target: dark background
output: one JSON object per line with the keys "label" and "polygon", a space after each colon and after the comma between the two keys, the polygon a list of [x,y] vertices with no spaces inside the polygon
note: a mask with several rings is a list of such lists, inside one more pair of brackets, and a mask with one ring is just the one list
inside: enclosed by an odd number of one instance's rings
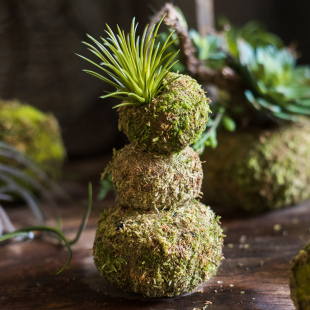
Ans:
{"label": "dark background", "polygon": [[[90,54],[81,43],[87,33],[97,38],[102,35],[106,22],[115,30],[116,23],[127,32],[134,16],[140,25],[141,32],[151,16],[164,5],[165,1],[159,0],[21,0],[0,0],[0,98],[7,99],[15,98],[33,105],[44,111],[53,112],[59,120],[63,131],[63,135],[70,160],[100,156],[111,151],[113,147],[120,148],[127,140],[117,129],[117,112],[111,108],[118,102],[112,99],[97,99],[107,87],[100,81],[80,71],[90,66],[73,54],[78,53],[90,58]],[[225,15],[233,24],[242,25],[251,19],[259,20],[266,24],[269,30],[279,35],[286,44],[298,43],[298,48],[302,53],[299,63],[310,63],[310,44],[309,29],[310,1],[302,0],[297,1],[265,0],[214,0],[215,17]],[[195,13],[195,1],[185,0],[175,0],[174,4],[180,6],[188,21],[190,28],[197,28]]]}

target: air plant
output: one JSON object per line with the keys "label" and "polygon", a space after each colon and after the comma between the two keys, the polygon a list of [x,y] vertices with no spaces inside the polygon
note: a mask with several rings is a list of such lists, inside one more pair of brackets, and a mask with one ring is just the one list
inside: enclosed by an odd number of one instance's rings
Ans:
{"label": "air plant", "polygon": [[[58,273],[64,270],[70,262],[72,256],[71,245],[75,244],[85,227],[90,212],[92,196],[92,188],[89,184],[89,202],[76,236],[73,241],[68,241],[61,230],[60,220],[54,200],[49,192],[53,188],[63,195],[63,193],[53,182],[29,157],[12,146],[4,142],[0,142],[0,156],[1,160],[0,169],[0,242],[14,238],[20,240],[33,238],[33,231],[43,231],[51,233],[57,236],[60,241],[62,241],[69,251],[69,257],[66,263]],[[16,230],[9,217],[3,208],[3,204],[9,201],[11,202],[17,199],[24,201],[29,207],[33,214],[35,219],[39,223],[37,225]],[[46,226],[44,214],[40,203],[34,192],[40,193],[46,196],[53,209],[56,213],[57,227]],[[30,171],[29,175],[23,170]]]}
{"label": "air plant", "polygon": [[159,94],[163,87],[162,83],[165,76],[173,65],[172,61],[179,51],[163,55],[167,49],[176,39],[170,41],[172,32],[166,39],[162,47],[158,44],[154,50],[155,39],[159,29],[160,23],[152,28],[148,34],[148,27],[145,28],[140,43],[140,36],[136,37],[136,30],[138,25],[135,24],[134,18],[131,27],[130,34],[126,35],[118,26],[118,35],[115,35],[108,25],[106,32],[108,39],[101,38],[103,44],[98,41],[88,34],[87,36],[96,45],[92,45],[87,42],[83,42],[88,48],[93,53],[101,60],[100,65],[80,55],[78,55],[106,73],[108,78],[93,71],[89,70],[84,70],[85,72],[94,76],[115,87],[116,91],[100,97],[101,98],[113,97],[126,100],[126,102],[119,104],[114,108],[126,105],[133,105],[138,106],[144,103],[148,103]]}
{"label": "air plant", "polygon": [[155,43],[161,21],[150,29],[146,26],[140,41],[140,36],[136,37],[137,26],[133,18],[130,33],[126,35],[118,26],[118,35],[114,34],[108,25],[106,33],[108,38],[101,38],[102,43],[88,35],[94,46],[89,43],[84,42],[88,49],[100,59],[100,63],[98,64],[84,57],[80,56],[104,72],[108,77],[89,70],[83,70],[115,87],[116,91],[103,96],[100,98],[115,97],[124,101],[117,106],[119,114],[119,129],[124,131],[130,140],[137,148],[151,152],[168,153],[177,152],[198,139],[201,133],[205,128],[210,110],[208,105],[209,101],[201,87],[195,80],[188,76],[168,72],[174,64],[173,60],[179,51],[165,53],[170,46],[174,43],[176,39],[171,39],[173,33],[169,34],[161,47],[161,42]]}

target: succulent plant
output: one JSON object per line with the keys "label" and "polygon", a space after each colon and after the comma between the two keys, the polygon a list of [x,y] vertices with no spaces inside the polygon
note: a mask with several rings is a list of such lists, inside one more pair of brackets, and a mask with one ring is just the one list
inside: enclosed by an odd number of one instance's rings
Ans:
{"label": "succulent plant", "polygon": [[[193,147],[198,151],[203,152],[205,146],[215,147],[217,143],[216,133],[218,128],[225,128],[233,131],[236,127],[255,126],[260,127],[271,126],[288,121],[298,121],[298,116],[310,116],[310,67],[297,65],[296,60],[297,53],[291,48],[285,48],[282,40],[277,36],[267,31],[262,24],[252,21],[240,28],[234,27],[225,19],[220,20],[221,31],[215,31],[205,36],[201,36],[196,30],[185,30],[186,21],[183,14],[177,14],[182,20],[172,22],[168,17],[168,25],[173,24],[176,31],[174,38],[178,39],[170,47],[171,54],[180,48],[184,56],[179,58],[183,66],[183,70],[187,70],[202,83],[215,86],[217,90],[211,93],[212,101],[212,118],[207,125],[207,129]],[[166,34],[160,34],[164,38],[172,31],[167,29]],[[187,38],[191,39],[192,46],[189,48]],[[174,6],[172,10],[179,11]],[[192,47],[197,50],[194,54]],[[171,14],[173,20],[174,11]]]}
{"label": "succulent plant", "polygon": [[248,43],[244,41],[239,41],[238,44],[239,57],[238,61],[239,71],[246,83],[247,87],[245,91],[245,95],[248,101],[256,109],[261,112],[277,118],[292,121],[298,121],[297,116],[303,115],[310,116],[310,68],[307,66],[300,66],[296,65],[296,57],[292,51],[286,48],[279,49],[272,45],[258,47],[255,49]]}

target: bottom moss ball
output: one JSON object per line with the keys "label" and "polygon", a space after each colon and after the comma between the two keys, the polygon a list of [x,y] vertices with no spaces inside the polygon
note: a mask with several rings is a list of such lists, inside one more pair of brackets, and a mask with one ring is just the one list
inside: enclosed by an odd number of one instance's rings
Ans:
{"label": "bottom moss ball", "polygon": [[219,220],[210,208],[193,199],[189,204],[179,207],[177,211],[139,211],[133,208],[119,205],[102,213],[98,226],[94,243],[93,254],[95,264],[100,274],[113,285],[117,286],[126,291],[140,293],[148,297],[176,296],[184,292],[189,292],[212,277],[218,269],[222,255],[223,235]]}
{"label": "bottom moss ball", "polygon": [[297,310],[310,310],[310,243],[302,249],[296,257],[291,263],[290,287],[291,291],[291,297]]}
{"label": "bottom moss ball", "polygon": [[218,137],[219,145],[214,151],[210,149],[204,153],[201,159],[206,162],[203,166],[204,170],[204,184],[203,188],[205,203],[218,205],[224,208],[227,206],[231,209],[242,209],[252,213],[257,213],[284,208],[310,198],[310,123],[308,119],[304,119],[300,122],[270,130],[252,130],[230,133],[220,133]]}

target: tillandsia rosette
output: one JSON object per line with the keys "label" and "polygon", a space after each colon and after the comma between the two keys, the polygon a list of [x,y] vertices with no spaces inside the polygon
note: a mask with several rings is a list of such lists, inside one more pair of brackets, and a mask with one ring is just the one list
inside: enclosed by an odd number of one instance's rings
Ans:
{"label": "tillandsia rosette", "polygon": [[103,44],[91,38],[97,47],[87,44],[92,52],[103,61],[99,65],[91,62],[109,75],[110,79],[103,77],[92,71],[86,71],[115,86],[116,91],[103,97],[116,97],[124,100],[118,105],[119,119],[119,129],[126,133],[131,143],[115,153],[113,159],[107,167],[103,175],[110,174],[114,186],[121,199],[121,203],[102,213],[94,241],[93,254],[96,266],[101,275],[111,283],[126,291],[139,293],[149,297],[175,296],[193,290],[213,276],[217,270],[222,257],[223,236],[219,221],[210,208],[195,200],[201,194],[202,172],[201,162],[197,154],[189,145],[198,139],[201,133],[205,129],[210,111],[209,100],[199,84],[192,77],[169,72],[177,52],[163,54],[175,41],[170,39],[173,34],[168,35],[162,46],[158,43],[154,46],[160,24],[145,29],[140,43],[140,37],[136,37],[136,28],[134,20],[127,38],[119,28],[116,37],[108,26],[108,39],[102,39]]}
{"label": "tillandsia rosette", "polygon": [[203,177],[201,162],[198,155],[191,147],[187,147],[179,153],[165,154],[148,153],[139,151],[132,145],[128,145],[114,153],[113,161],[107,167],[103,176],[107,173],[111,174],[113,184],[123,203],[132,207],[146,210],[151,209],[172,209],[186,203],[192,199],[199,197]]}
{"label": "tillandsia rosette", "polygon": [[210,208],[195,200],[193,200],[175,210],[164,211],[159,212],[155,210],[142,212],[133,208],[120,205],[102,212],[95,238],[93,253],[95,263],[101,275],[114,285],[126,291],[140,293],[148,297],[175,296],[185,292],[190,292],[209,279],[215,274],[222,259],[223,232],[219,224],[219,218],[214,215]]}
{"label": "tillandsia rosette", "polygon": [[171,38],[172,32],[163,44],[155,44],[156,38],[161,21],[150,29],[146,27],[140,41],[140,36],[136,37],[137,26],[133,20],[130,32],[127,36],[118,27],[118,35],[114,34],[109,26],[107,31],[108,39],[101,38],[102,43],[89,36],[95,45],[84,42],[93,53],[102,61],[98,64],[82,56],[85,59],[103,71],[109,78],[103,76],[93,71],[84,70],[88,73],[106,82],[115,87],[116,91],[103,96],[101,98],[114,97],[124,100],[117,106],[119,114],[119,129],[124,131],[130,140],[137,148],[151,152],[166,153],[178,152],[198,139],[200,135],[205,129],[210,111],[209,104],[210,100],[206,96],[200,85],[192,78],[188,76],[169,72],[173,64],[173,60],[178,52],[170,53],[164,53],[174,42]]}
{"label": "tillandsia rosette", "polygon": [[292,261],[291,264],[290,283],[291,297],[297,310],[310,310],[310,243],[306,245]]}

